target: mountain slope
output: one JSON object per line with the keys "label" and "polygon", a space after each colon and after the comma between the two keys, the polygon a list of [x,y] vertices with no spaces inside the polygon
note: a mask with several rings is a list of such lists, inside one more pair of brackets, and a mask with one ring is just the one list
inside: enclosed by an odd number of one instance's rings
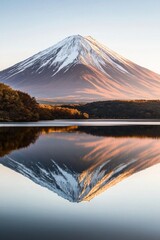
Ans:
{"label": "mountain slope", "polygon": [[159,99],[160,93],[160,75],[141,67],[113,52],[90,37],[83,37],[79,35],[75,35],[67,38],[55,45],[7,69],[0,72],[0,81],[8,84],[17,89],[25,91],[38,98],[46,98],[53,99],[57,101],[92,101],[112,99]]}

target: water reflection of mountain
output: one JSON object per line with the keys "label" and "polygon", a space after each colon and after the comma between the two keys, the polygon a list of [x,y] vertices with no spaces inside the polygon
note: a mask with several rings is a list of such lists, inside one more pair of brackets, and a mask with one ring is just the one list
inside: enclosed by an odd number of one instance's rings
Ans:
{"label": "water reflection of mountain", "polygon": [[90,200],[105,190],[121,181],[125,178],[137,172],[160,162],[159,156],[160,154],[160,127],[151,127],[136,127],[133,132],[133,127],[103,127],[78,128],[74,127],[70,128],[19,128],[0,130],[6,132],[0,138],[0,145],[3,150],[2,153],[6,155],[0,160],[3,165],[12,169],[20,173],[29,178],[36,183],[51,190],[67,200],[74,202],[78,202],[86,200]]}

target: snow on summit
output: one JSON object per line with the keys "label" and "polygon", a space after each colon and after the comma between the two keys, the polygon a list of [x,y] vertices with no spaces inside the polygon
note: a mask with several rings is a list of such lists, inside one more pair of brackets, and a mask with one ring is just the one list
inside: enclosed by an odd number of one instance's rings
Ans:
{"label": "snow on summit", "polygon": [[29,93],[37,98],[49,98],[54,99],[57,101],[94,101],[116,99],[158,99],[160,94],[160,77],[159,75],[132,62],[119,55],[98,42],[90,36],[83,37],[80,35],[74,35],[68,37],[49,48],[36,54],[29,58],[7,69],[0,72],[0,82],[6,83],[12,87]]}
{"label": "snow on summit", "polygon": [[95,66],[101,69],[102,71],[102,68],[99,63],[99,60],[101,64],[105,64],[105,57],[110,63],[114,64],[114,62],[111,55],[105,53],[105,48],[101,45],[96,42],[91,36],[83,37],[79,35],[74,35],[69,37],[68,37],[61,41],[57,44],[45,50],[40,52],[17,65],[17,69],[15,69],[16,73],[17,74],[22,71],[30,67],[34,64],[37,64],[38,68],[36,72],[40,72],[38,70],[43,70],[46,66],[50,67],[54,66],[54,67],[58,66],[57,71],[55,71],[53,75],[55,75],[59,71],[64,68],[76,62],[77,63],[82,63]]}

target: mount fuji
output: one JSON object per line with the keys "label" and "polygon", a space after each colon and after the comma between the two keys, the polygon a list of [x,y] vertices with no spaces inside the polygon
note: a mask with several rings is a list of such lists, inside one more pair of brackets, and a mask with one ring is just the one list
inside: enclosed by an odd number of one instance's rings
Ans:
{"label": "mount fuji", "polygon": [[160,99],[160,75],[155,73],[132,62],[105,47],[89,36],[87,37],[83,37],[79,35],[75,35],[66,38],[57,44],[47,49],[36,54],[35,55],[0,72],[0,82],[7,84],[16,89],[24,91],[37,98],[42,99],[51,99],[55,101],[71,101],[75,102],[92,101],[123,99]]}

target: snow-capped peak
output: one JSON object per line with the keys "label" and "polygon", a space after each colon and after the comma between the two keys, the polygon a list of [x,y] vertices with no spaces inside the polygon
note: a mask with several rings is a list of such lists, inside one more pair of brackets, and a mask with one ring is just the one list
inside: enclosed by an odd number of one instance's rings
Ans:
{"label": "snow-capped peak", "polygon": [[99,101],[121,99],[159,99],[160,77],[159,75],[140,66],[124,58],[98,42],[90,36],[73,35],[66,38],[58,43],[11,67],[0,72],[0,82],[5,83],[18,90],[24,91],[37,98],[48,98],[56,100],[58,102],[63,102],[67,101],[72,102],[82,102]]}
{"label": "snow-capped peak", "polygon": [[[10,77],[29,68],[33,68],[34,72],[40,73],[47,68],[48,69],[52,69],[53,74],[51,75],[54,76],[63,69],[64,72],[68,71],[73,65],[78,64],[83,64],[92,67],[94,67],[106,73],[104,69],[107,63],[117,68],[117,64],[114,60],[113,52],[110,51],[100,44],[94,39],[90,36],[83,37],[80,35],[74,35],[66,38],[58,43],[47,49],[38,53],[22,62],[17,64],[10,72],[11,73]],[[123,67],[119,67],[119,70],[123,72],[128,72]],[[120,61],[121,60],[125,61],[121,57]]]}

